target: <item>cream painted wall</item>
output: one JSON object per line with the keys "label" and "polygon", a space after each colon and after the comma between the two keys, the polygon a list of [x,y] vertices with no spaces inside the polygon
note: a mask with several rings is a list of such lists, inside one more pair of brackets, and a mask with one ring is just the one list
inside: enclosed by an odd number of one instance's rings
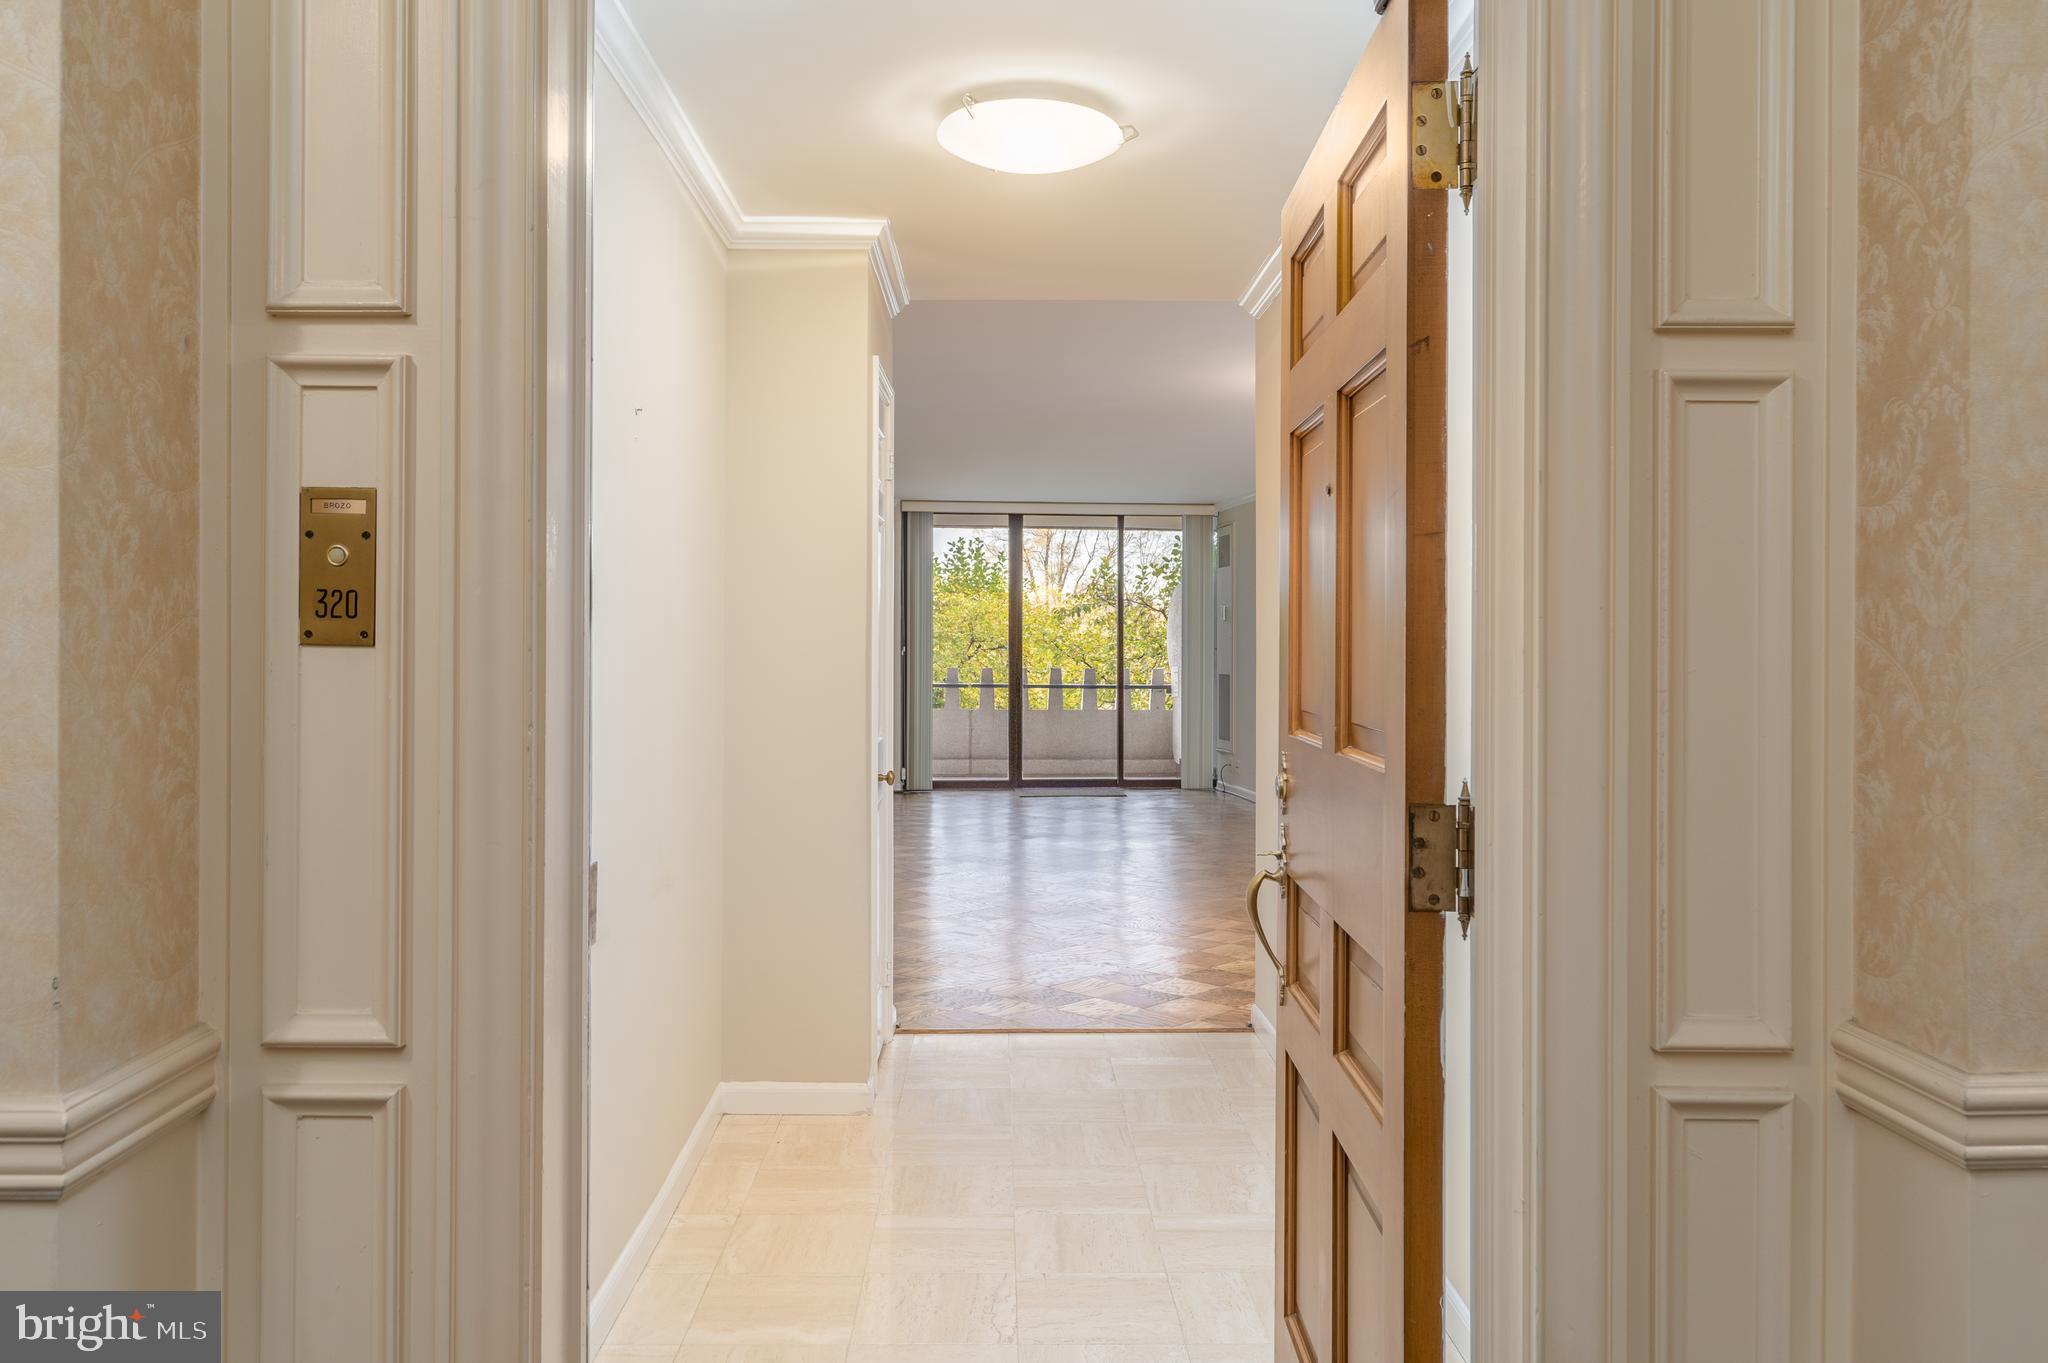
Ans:
{"label": "cream painted wall", "polygon": [[725,647],[729,761],[722,789],[727,817],[724,1036],[725,1073],[739,1081],[864,1082],[868,1077],[869,829],[867,651],[867,440],[870,358],[877,340],[865,251],[735,252],[729,274],[727,383],[729,459]]}
{"label": "cream painted wall", "polygon": [[1218,753],[1219,780],[1243,790],[1257,790],[1257,753],[1262,745],[1257,674],[1259,612],[1256,605],[1261,578],[1258,568],[1259,537],[1257,531],[1258,505],[1254,500],[1219,509],[1216,518],[1219,534],[1226,525],[1233,528],[1233,590],[1234,654],[1231,665],[1233,688],[1231,728],[1234,737],[1230,754]]}
{"label": "cream painted wall", "polygon": [[648,1209],[721,1080],[724,801],[726,673],[719,660],[726,611],[725,445],[726,252],[609,72],[596,76],[595,257],[592,495],[592,854],[599,866],[598,928],[590,959],[590,1250],[593,1280],[603,1280]]}
{"label": "cream painted wall", "polygon": [[199,1126],[191,1121],[176,1124],[101,1174],[74,1188],[61,1202],[0,1203],[0,1281],[10,1290],[86,1290],[123,1286],[175,1291],[205,1285],[195,1264],[194,1229],[198,1219]]}
{"label": "cream painted wall", "polygon": [[1971,1172],[1872,1121],[1855,1127],[1852,1325],[1851,1356],[1856,1363],[2005,1363],[2041,1357],[2040,1304],[2048,1287],[2048,1173],[2038,1168]]}

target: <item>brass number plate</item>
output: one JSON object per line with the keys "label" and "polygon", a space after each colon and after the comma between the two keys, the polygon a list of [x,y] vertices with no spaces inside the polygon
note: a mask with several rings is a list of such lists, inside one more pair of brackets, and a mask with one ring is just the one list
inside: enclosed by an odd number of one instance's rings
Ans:
{"label": "brass number plate", "polygon": [[367,488],[308,487],[301,491],[299,617],[301,646],[371,647],[376,641],[376,554],[379,534],[376,490]]}

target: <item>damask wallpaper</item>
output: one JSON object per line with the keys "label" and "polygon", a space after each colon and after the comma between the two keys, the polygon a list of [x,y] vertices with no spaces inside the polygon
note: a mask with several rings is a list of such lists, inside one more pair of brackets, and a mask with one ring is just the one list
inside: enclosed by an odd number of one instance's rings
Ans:
{"label": "damask wallpaper", "polygon": [[62,258],[61,818],[63,1081],[68,1088],[176,1036],[192,1023],[196,1002],[197,857],[198,65],[197,0],[65,0],[64,15]]}
{"label": "damask wallpaper", "polygon": [[2037,0],[1864,0],[1862,13],[1858,417],[1856,1003],[1859,1020],[1880,1033],[1968,1070],[1995,1071],[2048,1067],[2048,385],[2048,33]]}
{"label": "damask wallpaper", "polygon": [[197,478],[198,0],[0,0],[0,461],[0,849],[0,1091],[68,1090],[171,1039],[193,1023],[197,996]]}
{"label": "damask wallpaper", "polygon": [[57,747],[58,683],[58,231],[61,53],[59,0],[0,0],[0,578],[0,869],[0,1093],[47,1091],[56,1081],[57,1021],[49,980],[58,974]]}

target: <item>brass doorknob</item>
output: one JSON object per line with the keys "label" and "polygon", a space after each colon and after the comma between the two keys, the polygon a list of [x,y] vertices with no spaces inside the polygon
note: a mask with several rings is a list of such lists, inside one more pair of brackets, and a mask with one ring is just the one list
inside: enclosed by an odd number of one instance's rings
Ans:
{"label": "brass doorknob", "polygon": [[892,770],[887,772],[878,774],[876,778],[878,782],[893,787],[896,782],[896,772]]}
{"label": "brass doorknob", "polygon": [[1259,911],[1259,893],[1263,884],[1269,880],[1285,888],[1288,876],[1284,853],[1264,853],[1259,855],[1279,857],[1278,869],[1260,869],[1255,872],[1246,890],[1246,911],[1256,934],[1257,941],[1275,967],[1278,974],[1278,1004],[1284,1006],[1287,1000],[1286,968],[1267,936]]}

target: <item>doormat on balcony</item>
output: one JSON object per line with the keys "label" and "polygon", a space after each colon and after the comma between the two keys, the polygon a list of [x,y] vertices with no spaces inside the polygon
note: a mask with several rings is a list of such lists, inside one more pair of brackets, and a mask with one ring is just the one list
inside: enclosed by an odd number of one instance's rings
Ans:
{"label": "doormat on balcony", "polygon": [[1119,789],[1085,788],[1054,788],[1050,789],[1021,790],[1017,793],[1022,798],[1080,797],[1105,798],[1126,798],[1127,791]]}

